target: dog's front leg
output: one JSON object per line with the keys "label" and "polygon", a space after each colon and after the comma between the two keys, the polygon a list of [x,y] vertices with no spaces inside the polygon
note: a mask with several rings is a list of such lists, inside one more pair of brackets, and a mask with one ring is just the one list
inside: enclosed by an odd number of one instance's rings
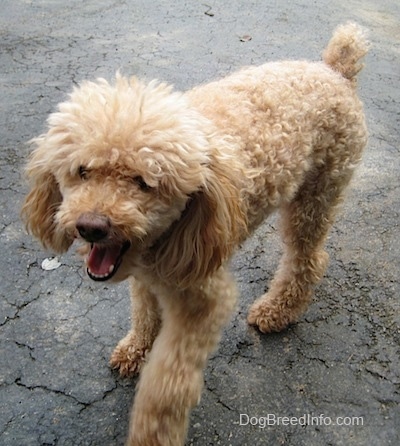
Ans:
{"label": "dog's front leg", "polygon": [[147,363],[143,369],[139,382],[134,406],[132,411],[128,442],[128,446],[178,446],[184,444],[190,410],[199,402],[203,383],[203,372],[208,356],[215,348],[219,340],[222,328],[230,315],[235,303],[236,289],[228,274],[221,269],[201,287],[172,292],[164,291],[158,296],[162,310],[162,324],[160,332],[155,341]]}
{"label": "dog's front leg", "polygon": [[111,355],[110,364],[112,368],[118,369],[121,376],[131,376],[140,372],[160,328],[160,310],[156,296],[145,286],[137,280],[131,279],[131,292],[132,328],[128,333],[118,344]]}

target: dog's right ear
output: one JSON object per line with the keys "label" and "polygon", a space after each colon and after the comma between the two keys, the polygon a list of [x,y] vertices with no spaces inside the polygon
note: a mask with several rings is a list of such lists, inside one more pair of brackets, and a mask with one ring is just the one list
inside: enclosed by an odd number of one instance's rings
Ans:
{"label": "dog's right ear", "polygon": [[21,216],[26,226],[27,230],[40,240],[42,244],[45,248],[49,248],[57,252],[65,252],[69,247],[73,240],[62,230],[57,225],[55,218],[57,212],[62,201],[62,196],[57,182],[53,174],[47,169],[43,159],[38,163],[41,154],[38,148],[32,155],[26,167],[26,175],[31,183],[31,189],[25,199],[21,212]]}

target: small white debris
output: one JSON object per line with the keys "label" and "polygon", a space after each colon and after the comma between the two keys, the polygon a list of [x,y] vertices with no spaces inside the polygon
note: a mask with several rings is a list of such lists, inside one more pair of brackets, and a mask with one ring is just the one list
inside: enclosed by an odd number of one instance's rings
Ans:
{"label": "small white debris", "polygon": [[56,269],[60,267],[61,265],[61,264],[58,259],[58,257],[53,257],[55,258],[47,258],[42,261],[41,266],[42,269],[48,271]]}

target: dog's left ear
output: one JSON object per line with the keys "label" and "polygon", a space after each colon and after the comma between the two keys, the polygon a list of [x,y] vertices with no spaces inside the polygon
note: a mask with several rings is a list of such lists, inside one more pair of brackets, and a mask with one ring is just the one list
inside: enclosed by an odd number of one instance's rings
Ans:
{"label": "dog's left ear", "polygon": [[229,164],[215,159],[207,168],[207,182],[200,191],[193,194],[182,216],[171,229],[171,234],[161,244],[157,249],[155,260],[157,270],[161,278],[182,288],[186,288],[204,279],[218,269],[231,254],[246,231],[247,223],[241,204],[240,198],[241,192],[238,183],[238,171],[234,169],[229,169]]}

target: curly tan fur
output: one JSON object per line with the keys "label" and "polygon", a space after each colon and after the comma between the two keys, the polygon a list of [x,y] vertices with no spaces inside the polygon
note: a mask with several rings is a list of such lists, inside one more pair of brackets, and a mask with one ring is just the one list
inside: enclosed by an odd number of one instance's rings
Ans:
{"label": "curly tan fur", "polygon": [[235,306],[236,288],[226,269],[226,263],[235,248],[273,211],[280,209],[285,250],[269,291],[251,306],[247,320],[264,332],[279,331],[296,321],[310,302],[314,285],[321,279],[328,262],[324,244],[338,204],[366,145],[367,134],[362,107],[355,90],[355,76],[360,69],[359,59],[367,52],[367,43],[361,28],[351,23],[338,28],[324,53],[324,62],[288,61],[247,68],[221,80],[200,86],[185,93],[173,92],[171,87],[154,81],[147,84],[117,75],[114,86],[103,80],[82,83],[48,120],[48,132],[32,141],[36,145],[26,170],[32,186],[22,211],[27,227],[45,246],[60,252],[67,250],[76,237],[82,241],[89,276],[95,280],[131,280],[132,329],[116,348],[111,358],[111,365],[126,376],[141,371],[128,439],[128,445],[183,445],[190,409],[199,401],[207,356],[217,345],[222,328]]}

